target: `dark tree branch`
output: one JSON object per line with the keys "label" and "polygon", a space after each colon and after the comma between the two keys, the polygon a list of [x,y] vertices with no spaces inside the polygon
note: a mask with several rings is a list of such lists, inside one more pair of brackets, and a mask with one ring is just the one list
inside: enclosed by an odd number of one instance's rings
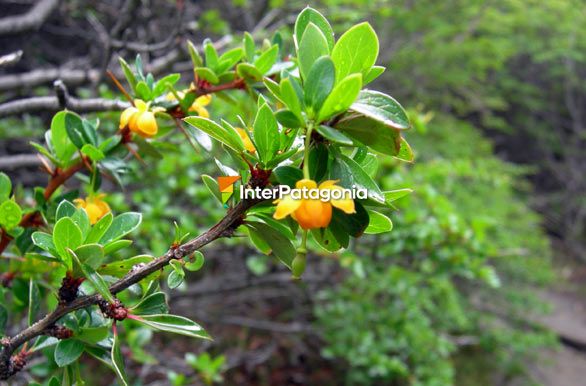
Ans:
{"label": "dark tree branch", "polygon": [[0,19],[0,36],[4,35],[15,34],[39,28],[59,4],[59,0],[40,0],[24,15],[11,16]]}
{"label": "dark tree branch", "polygon": [[[56,112],[62,109],[58,96],[47,96],[45,97],[34,97],[17,100],[0,104],[0,118],[24,113],[28,113],[42,111]],[[71,110],[80,113],[84,113],[110,111],[119,111],[131,106],[128,102],[117,100],[113,100],[98,98],[94,98],[82,100],[69,96],[67,99],[66,107]]]}
{"label": "dark tree branch", "polygon": [[[242,223],[243,217],[247,210],[260,201],[244,200],[229,210],[225,217],[203,234],[175,248],[171,248],[166,254],[155,259],[143,266],[131,272],[110,287],[111,294],[116,294],[139,282],[151,274],[163,268],[175,259],[181,259],[219,238],[231,236],[234,230]],[[94,305],[103,300],[99,294],[81,296],[68,304],[60,305],[52,312],[31,326],[12,337],[3,339],[1,343],[3,347],[0,353],[0,374],[8,374],[12,354],[26,342],[46,333],[60,318],[74,311]]]}

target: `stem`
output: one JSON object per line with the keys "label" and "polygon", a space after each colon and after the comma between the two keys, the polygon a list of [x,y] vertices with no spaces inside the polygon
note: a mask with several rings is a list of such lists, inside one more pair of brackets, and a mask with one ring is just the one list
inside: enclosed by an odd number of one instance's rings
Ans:
{"label": "stem", "polygon": [[[197,250],[217,239],[225,236],[242,223],[242,219],[247,210],[263,200],[243,200],[230,210],[218,223],[202,234],[176,248],[169,249],[166,254],[155,259],[138,269],[131,272],[110,286],[109,290],[114,295],[139,282],[151,274],[160,270],[175,259],[180,259],[191,254]],[[70,303],[57,306],[54,311],[13,337],[5,337],[2,342],[0,354],[0,374],[8,366],[12,353],[23,344],[43,334],[62,317],[72,312],[99,303],[103,298],[98,294],[79,297]]]}
{"label": "stem", "polygon": [[306,134],[304,150],[303,173],[304,179],[310,179],[309,164],[309,156],[310,148],[311,136],[313,129],[313,122],[309,122],[307,127]]}

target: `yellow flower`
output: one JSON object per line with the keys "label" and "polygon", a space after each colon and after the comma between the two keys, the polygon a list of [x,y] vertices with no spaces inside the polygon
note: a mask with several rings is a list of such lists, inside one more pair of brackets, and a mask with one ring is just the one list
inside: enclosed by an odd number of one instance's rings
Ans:
{"label": "yellow flower", "polygon": [[[188,111],[192,112],[196,112],[200,116],[205,118],[209,118],[209,113],[205,106],[209,105],[212,99],[212,94],[206,94],[195,99],[195,100],[188,110]],[[169,93],[165,96],[167,100],[173,101],[178,100],[173,93]],[[181,91],[177,92],[177,96],[181,99],[185,98],[186,91]]]}
{"label": "yellow flower", "polygon": [[[323,201],[320,199],[310,199],[308,194],[300,199],[295,199],[290,195],[288,195],[276,201],[277,207],[273,217],[276,219],[282,219],[290,215],[296,220],[303,229],[325,228],[329,225],[332,215],[332,206],[337,208],[349,214],[355,213],[354,201],[350,198],[334,199]],[[343,190],[343,188],[337,185],[335,180],[328,180],[321,183],[318,188],[316,181],[307,179],[303,179],[296,182],[296,189],[317,189],[321,191],[327,190],[331,191],[336,190]]]}
{"label": "yellow flower", "polygon": [[235,128],[241,138],[244,144],[246,150],[251,153],[255,153],[256,150],[246,130],[242,128],[238,127]]}
{"label": "yellow flower", "polygon": [[85,200],[81,198],[75,199],[74,202],[78,208],[84,208],[89,218],[91,224],[95,224],[98,220],[111,211],[109,205],[101,199],[106,196],[103,194],[99,194],[95,195],[88,196]]}
{"label": "yellow flower", "polygon": [[122,115],[121,115],[119,128],[122,129],[128,126],[130,130],[145,138],[149,138],[155,135],[158,131],[158,126],[155,118],[154,111],[149,110],[149,104],[148,104],[141,100],[138,99],[134,101],[134,106],[130,107],[123,111]]}

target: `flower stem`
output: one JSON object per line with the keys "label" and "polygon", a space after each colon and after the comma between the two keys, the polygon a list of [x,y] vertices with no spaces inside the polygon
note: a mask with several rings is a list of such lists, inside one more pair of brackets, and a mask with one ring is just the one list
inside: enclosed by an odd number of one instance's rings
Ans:
{"label": "flower stem", "polygon": [[310,179],[309,166],[309,156],[310,148],[311,136],[313,129],[313,124],[311,121],[307,126],[305,142],[304,152],[303,171],[304,179]]}

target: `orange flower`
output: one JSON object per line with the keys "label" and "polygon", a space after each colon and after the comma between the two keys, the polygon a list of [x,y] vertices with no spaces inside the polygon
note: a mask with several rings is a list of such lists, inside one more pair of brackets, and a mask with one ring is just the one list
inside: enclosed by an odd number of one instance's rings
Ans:
{"label": "orange flower", "polygon": [[256,151],[255,147],[250,138],[249,133],[245,129],[238,127],[235,128],[243,142],[246,150],[251,153],[255,153]]}
{"label": "orange flower", "polygon": [[121,115],[119,127],[121,129],[128,126],[132,132],[134,132],[143,137],[149,138],[157,134],[158,128],[154,113],[159,110],[149,110],[149,104],[141,100],[138,99],[134,101],[134,106],[125,109]]}
{"label": "orange flower", "polygon": [[88,196],[85,200],[81,198],[75,199],[74,202],[78,208],[83,208],[88,215],[91,225],[95,224],[98,220],[111,211],[109,205],[101,199],[106,196],[103,194],[99,194],[97,195],[92,195]]}
{"label": "orange flower", "polygon": [[[332,215],[332,206],[337,208],[349,214],[355,213],[354,201],[350,198],[334,199],[330,197],[328,201],[323,201],[319,198],[315,199],[308,195],[299,199],[294,199],[291,194],[275,201],[277,207],[273,217],[276,219],[282,219],[290,215],[296,220],[303,229],[325,228],[329,225]],[[324,181],[318,187],[315,181],[307,179],[303,179],[296,182],[296,188],[301,189],[306,188],[312,190],[316,189],[320,191],[329,190],[343,190],[342,187],[335,185],[337,181],[331,180]],[[330,196],[332,192],[328,192]]]}

